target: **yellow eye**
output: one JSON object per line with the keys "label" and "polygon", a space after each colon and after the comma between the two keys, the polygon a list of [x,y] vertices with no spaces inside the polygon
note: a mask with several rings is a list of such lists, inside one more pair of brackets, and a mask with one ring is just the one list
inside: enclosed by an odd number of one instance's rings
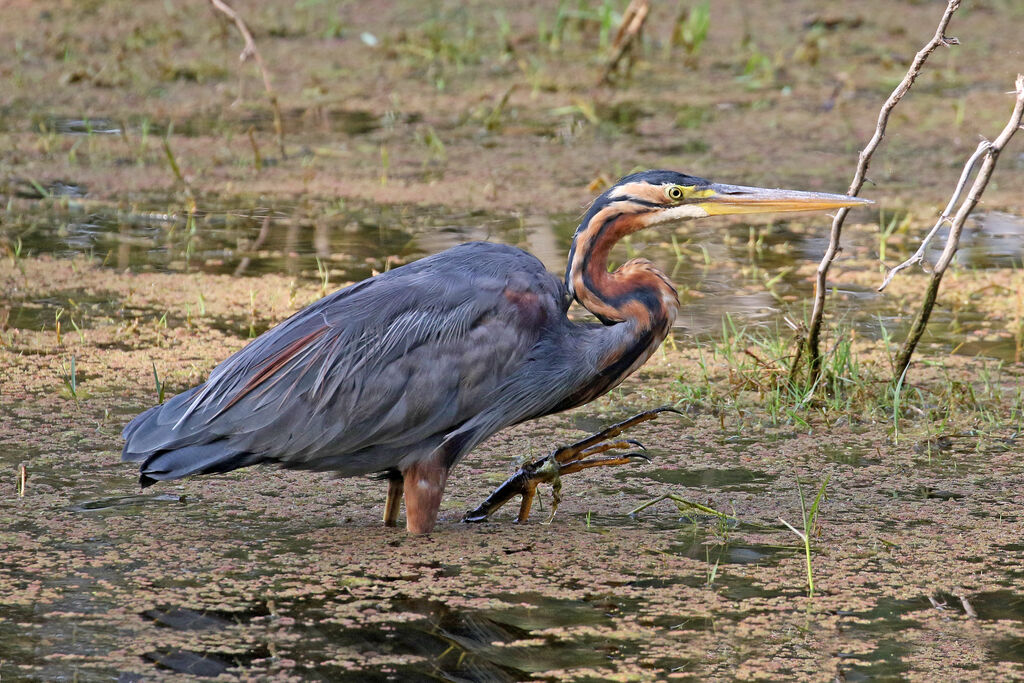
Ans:
{"label": "yellow eye", "polygon": [[669,199],[674,201],[678,201],[682,199],[684,194],[682,190],[679,186],[669,186],[666,190],[666,194]]}

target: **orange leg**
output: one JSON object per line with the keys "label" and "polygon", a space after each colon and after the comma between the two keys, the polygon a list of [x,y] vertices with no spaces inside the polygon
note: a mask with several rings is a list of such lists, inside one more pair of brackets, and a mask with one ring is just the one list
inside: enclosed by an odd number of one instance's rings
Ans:
{"label": "orange leg", "polygon": [[438,456],[416,462],[403,471],[407,529],[410,533],[421,534],[429,533],[435,525],[442,496],[448,475],[448,471]]}
{"label": "orange leg", "polygon": [[403,496],[404,481],[399,475],[389,479],[387,496],[383,519],[385,527],[396,527]]}

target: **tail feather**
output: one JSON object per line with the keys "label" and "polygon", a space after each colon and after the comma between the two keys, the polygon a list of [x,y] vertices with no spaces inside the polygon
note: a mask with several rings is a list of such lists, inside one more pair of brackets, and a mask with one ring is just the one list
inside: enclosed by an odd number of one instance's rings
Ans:
{"label": "tail feather", "polygon": [[190,429],[175,429],[171,425],[186,409],[200,385],[173,397],[163,404],[152,407],[134,418],[123,430],[122,435],[126,442],[123,451],[123,461],[141,461],[153,453],[211,440],[198,423]]}
{"label": "tail feather", "polygon": [[140,485],[146,487],[158,481],[178,479],[193,474],[205,474],[222,473],[255,464],[265,459],[260,456],[249,453],[233,451],[223,440],[204,444],[188,446],[168,451],[158,452],[147,457],[140,467]]}
{"label": "tail feather", "polygon": [[268,460],[265,455],[255,454],[237,441],[212,431],[200,423],[176,428],[173,424],[187,408],[199,386],[174,397],[164,404],[149,409],[132,420],[122,431],[125,443],[122,453],[122,461],[140,463],[140,485],[146,487],[158,481],[176,479],[193,474],[222,473]]}

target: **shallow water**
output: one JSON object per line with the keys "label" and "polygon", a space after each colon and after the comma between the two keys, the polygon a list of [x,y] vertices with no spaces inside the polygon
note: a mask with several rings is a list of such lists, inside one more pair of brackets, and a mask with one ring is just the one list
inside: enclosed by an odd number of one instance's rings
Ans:
{"label": "shallow water", "polygon": [[[549,216],[496,215],[435,208],[367,204],[355,202],[269,204],[199,199],[199,209],[191,218],[174,198],[135,198],[129,208],[67,200],[41,202],[18,214],[3,229],[8,243],[19,243],[24,256],[91,257],[116,270],[213,273],[255,277],[265,273],[284,273],[308,282],[327,283],[327,291],[467,241],[490,240],[519,246],[536,255],[552,273],[561,274],[578,217],[569,213]],[[787,321],[803,315],[789,303],[809,296],[808,281],[795,270],[800,264],[819,260],[824,244],[821,239],[790,228],[786,221],[777,221],[759,233],[757,246],[753,246],[753,228],[739,221],[717,227],[698,222],[678,229],[671,243],[635,239],[615,251],[618,261],[641,254],[670,274],[685,299],[675,329],[684,335],[723,337],[723,315],[734,328],[786,329]],[[994,212],[977,217],[967,231],[957,263],[975,270],[1015,266],[1024,261],[1024,218]],[[859,285],[834,282],[833,315],[869,339],[903,336],[910,321],[898,300]],[[982,355],[1011,361],[1020,355],[1019,342],[1008,338],[964,337],[963,330],[985,321],[985,314],[968,309],[952,312],[941,306],[934,311],[925,344],[967,356]],[[118,303],[67,292],[40,299],[6,302],[6,327],[25,329],[51,328],[58,311],[85,307],[82,324],[88,324],[89,309],[107,312]],[[869,250],[878,238],[862,227],[847,228],[845,239],[849,250]],[[224,329],[247,330],[236,321],[224,322]]]}
{"label": "shallow water", "polygon": [[[135,494],[112,453],[89,455],[87,442],[77,467],[48,449],[0,448],[3,469],[29,461],[28,497],[4,504],[0,551],[7,560],[0,577],[9,602],[0,618],[0,671],[13,678],[117,678],[121,680],[169,676],[286,676],[338,680],[525,680],[558,678],[557,671],[594,671],[594,681],[637,661],[657,671],[700,672],[703,648],[719,640],[742,644],[758,623],[803,600],[801,545],[775,518],[754,519],[749,500],[786,496],[785,463],[760,471],[740,467],[731,459],[719,466],[651,467],[616,473],[611,480],[640,484],[634,500],[664,485],[695,500],[730,501],[741,523],[724,525],[710,517],[679,516],[669,501],[630,518],[621,512],[562,516],[550,528],[533,524],[516,529],[505,520],[482,526],[445,526],[431,539],[386,532],[376,540],[337,516],[347,502],[366,498],[366,481],[331,482],[295,475],[285,484],[273,470],[259,469]],[[995,628],[989,656],[996,661],[1021,662],[1021,637],[999,625],[1024,626],[1021,544],[1007,544],[990,556],[1001,559],[1007,587],[959,594],[918,592],[911,599],[891,597],[887,570],[860,568],[847,577],[877,581],[877,587],[847,601],[842,585],[824,568],[820,608],[808,602],[804,628],[837,634],[839,667],[849,681],[899,677],[914,669],[914,650],[903,635],[925,631],[933,619],[959,618]],[[898,521],[899,509],[966,504],[979,496],[961,494],[972,485],[952,479],[932,486],[892,491],[893,507],[882,510],[870,495],[840,514],[824,512],[829,526],[865,517]],[[873,463],[839,458],[831,490],[843,492],[842,480]],[[722,439],[741,460],[763,445],[738,435]],[[821,548],[815,558],[828,567],[839,551]],[[602,498],[613,499],[628,490],[606,483]],[[835,453],[856,453],[854,444],[836,445]],[[885,554],[868,553],[884,565]]]}

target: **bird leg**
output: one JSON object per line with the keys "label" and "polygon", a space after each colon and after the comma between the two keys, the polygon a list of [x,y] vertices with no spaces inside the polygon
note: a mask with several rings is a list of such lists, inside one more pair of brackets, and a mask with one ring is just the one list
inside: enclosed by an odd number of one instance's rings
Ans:
{"label": "bird leg", "polygon": [[409,532],[416,534],[429,533],[435,525],[449,470],[443,460],[443,454],[437,451],[426,458],[416,461],[401,472],[403,483],[406,512],[406,525]]}
{"label": "bird leg", "polygon": [[494,512],[517,495],[522,497],[517,523],[525,522],[528,518],[538,484],[551,482],[554,491],[552,519],[560,501],[561,475],[573,473],[595,467],[615,466],[650,459],[641,453],[632,452],[621,455],[593,457],[610,450],[636,447],[643,448],[642,444],[632,439],[613,440],[621,433],[639,424],[655,419],[663,412],[680,412],[672,408],[662,407],[638,414],[570,445],[560,447],[544,457],[525,464],[490,494],[486,500],[463,517],[464,522],[483,522]]}
{"label": "bird leg", "polygon": [[401,474],[395,474],[388,477],[388,489],[383,518],[384,525],[388,527],[393,527],[397,526],[403,495],[404,480]]}

